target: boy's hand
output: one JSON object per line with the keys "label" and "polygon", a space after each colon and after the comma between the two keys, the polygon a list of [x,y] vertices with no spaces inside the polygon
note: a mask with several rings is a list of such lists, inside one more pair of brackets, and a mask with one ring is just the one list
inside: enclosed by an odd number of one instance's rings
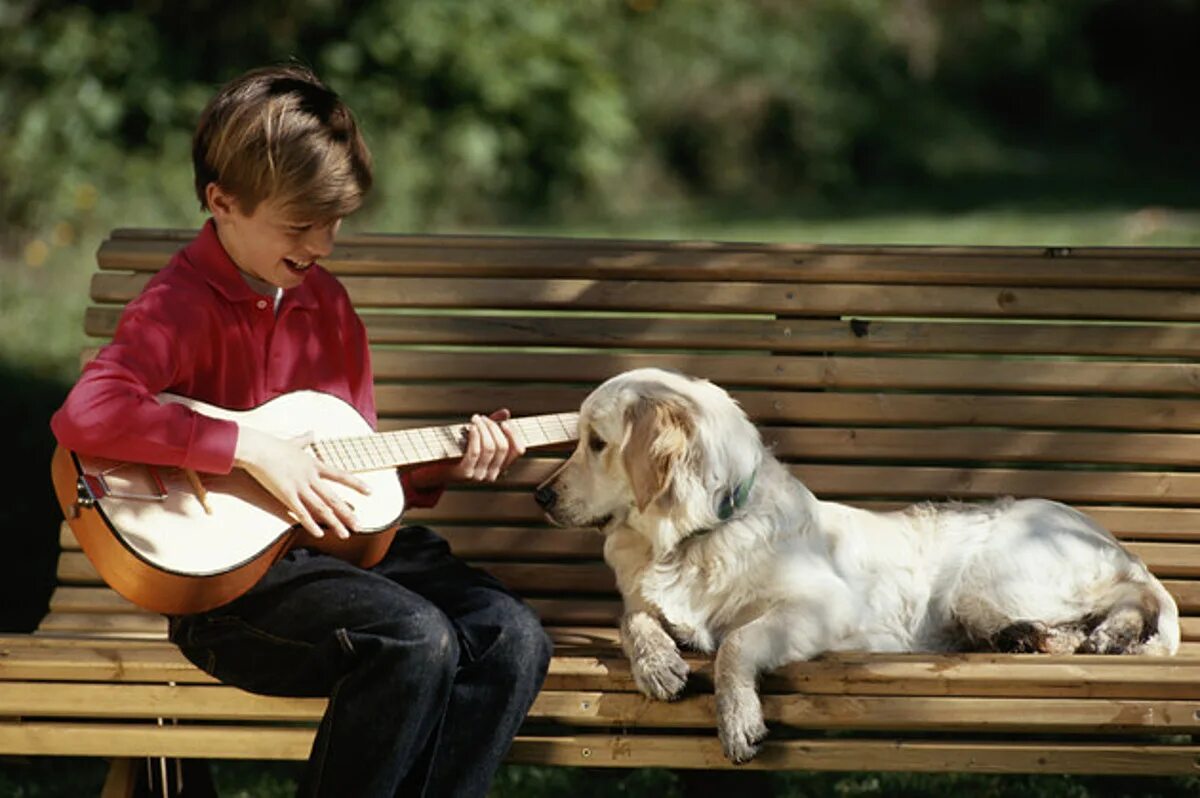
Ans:
{"label": "boy's hand", "polygon": [[487,416],[476,415],[471,417],[466,448],[463,458],[449,469],[447,476],[449,480],[495,481],[508,466],[525,452],[524,442],[518,439],[512,427],[507,422],[511,413],[506,409],[500,409]]}
{"label": "boy's hand", "polygon": [[316,538],[324,537],[324,533],[319,524],[323,523],[344,540],[357,524],[352,508],[325,484],[325,480],[337,482],[365,494],[370,493],[367,485],[349,473],[332,467],[312,456],[305,448],[312,440],[311,434],[294,439],[283,439],[252,428],[241,426],[234,457],[236,466],[243,468],[284,505],[304,528]]}
{"label": "boy's hand", "polygon": [[467,438],[464,455],[458,462],[424,467],[414,470],[411,475],[420,489],[456,481],[495,481],[512,462],[525,453],[526,447],[524,442],[507,422],[511,414],[506,408],[493,412],[490,416],[474,415],[467,426]]}

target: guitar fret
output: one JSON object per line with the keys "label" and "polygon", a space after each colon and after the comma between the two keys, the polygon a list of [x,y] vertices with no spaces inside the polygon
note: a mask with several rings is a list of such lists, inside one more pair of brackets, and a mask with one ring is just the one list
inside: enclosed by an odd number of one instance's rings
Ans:
{"label": "guitar fret", "polygon": [[461,427],[440,427],[439,431],[441,438],[441,448],[447,457],[455,457],[460,456],[463,452],[461,444],[461,438],[455,435],[457,430],[461,433]]}
{"label": "guitar fret", "polygon": [[[457,425],[400,430],[366,436],[324,439],[313,442],[312,449],[317,457],[332,466],[349,472],[378,470],[391,467],[411,465],[423,462],[433,462],[460,457],[465,453],[468,425]],[[577,412],[526,417],[510,422],[527,447],[537,447],[576,440]]]}

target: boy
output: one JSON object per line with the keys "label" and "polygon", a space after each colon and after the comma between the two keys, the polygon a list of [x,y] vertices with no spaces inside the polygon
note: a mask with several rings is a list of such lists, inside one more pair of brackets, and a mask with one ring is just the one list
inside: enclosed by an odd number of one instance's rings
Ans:
{"label": "boy", "polygon": [[[192,147],[197,196],[212,218],[126,308],[113,340],[86,368],[51,424],[61,445],[85,454],[220,473],[242,467],[294,513],[308,534],[347,537],[354,526],[353,510],[326,486],[332,480],[363,490],[362,482],[307,455],[302,440],[286,440],[154,400],[166,390],[227,408],[247,409],[285,392],[312,388],[350,401],[373,426],[376,420],[366,333],[341,284],[314,261],[329,254],[341,219],[358,208],[372,181],[370,156],[349,109],[306,68],[283,66],[253,70],[226,84],[203,111]],[[246,594],[210,612],[170,618],[170,637],[191,661],[223,681],[262,694],[330,697],[302,778],[300,794],[317,796],[483,795],[544,678],[552,647],[534,614],[491,577],[456,560],[443,540],[422,526],[400,529],[382,562],[368,569],[306,548],[293,548]],[[409,506],[432,506],[449,480],[494,480],[524,449],[506,427],[507,410],[472,418],[463,460],[410,470],[401,477]]]}

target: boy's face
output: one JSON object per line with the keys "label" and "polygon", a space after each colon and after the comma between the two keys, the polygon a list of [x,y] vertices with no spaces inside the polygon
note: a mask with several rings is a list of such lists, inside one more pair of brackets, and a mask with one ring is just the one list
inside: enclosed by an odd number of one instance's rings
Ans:
{"label": "boy's face", "polygon": [[210,183],[208,204],[217,226],[218,237],[235,264],[243,271],[276,287],[287,289],[301,285],[313,262],[330,254],[341,219],[318,223],[289,216],[272,200],[262,201],[250,215],[243,214],[235,198]]}

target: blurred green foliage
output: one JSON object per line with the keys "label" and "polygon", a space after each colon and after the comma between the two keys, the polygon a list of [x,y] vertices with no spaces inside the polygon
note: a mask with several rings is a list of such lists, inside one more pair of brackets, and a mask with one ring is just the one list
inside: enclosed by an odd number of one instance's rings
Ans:
{"label": "blurred green foliage", "polygon": [[69,240],[90,223],[171,223],[198,218],[189,187],[191,130],[205,101],[223,81],[252,66],[295,58],[314,67],[356,109],[377,158],[380,186],[365,214],[389,229],[556,218],[635,215],[651,209],[715,201],[766,207],[799,200],[845,200],[877,187],[922,187],[925,193],[988,181],[1013,187],[1033,178],[1081,184],[1081,196],[1105,176],[1122,185],[1196,161],[1188,136],[1199,112],[1187,98],[1192,70],[1187,54],[1200,42],[1200,6],[1183,0],[809,0],[800,4],[781,0],[533,0],[519,4],[497,0],[244,0],[235,7],[215,0],[110,0],[85,4],[55,0],[0,0],[0,213],[9,241],[35,228]]}

